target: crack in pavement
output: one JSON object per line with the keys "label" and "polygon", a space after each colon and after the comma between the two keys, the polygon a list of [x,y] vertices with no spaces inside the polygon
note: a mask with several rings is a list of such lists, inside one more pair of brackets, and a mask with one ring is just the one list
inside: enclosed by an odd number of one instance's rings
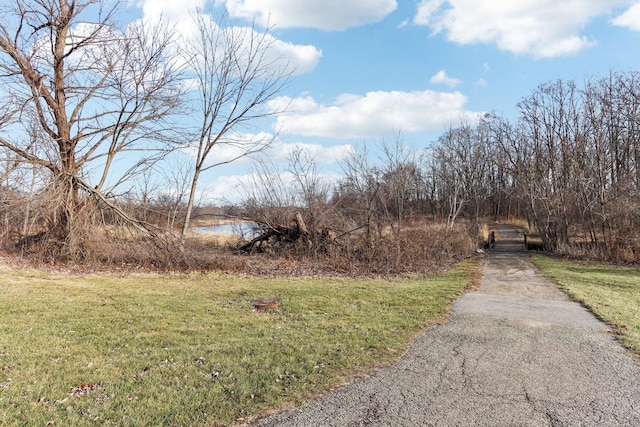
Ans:
{"label": "crack in pavement", "polygon": [[479,289],[465,294],[454,304],[452,316],[443,324],[426,330],[412,345],[396,365],[373,373],[369,378],[355,380],[295,409],[255,421],[255,426],[500,426],[507,425],[530,426],[640,426],[640,365],[613,338],[608,328],[577,303],[571,301],[553,285],[538,274],[523,250],[522,240],[515,229],[504,226],[496,226],[498,237],[495,248],[482,263],[483,275]]}

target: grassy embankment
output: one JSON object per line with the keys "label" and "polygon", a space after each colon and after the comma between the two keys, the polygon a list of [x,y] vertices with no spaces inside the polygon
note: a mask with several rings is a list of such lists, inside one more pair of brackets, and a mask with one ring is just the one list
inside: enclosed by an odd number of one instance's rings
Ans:
{"label": "grassy embankment", "polygon": [[615,328],[619,334],[621,342],[640,356],[640,268],[633,268],[586,262],[569,262],[539,255],[535,255],[531,258],[537,266],[575,300],[580,302],[587,307],[598,317]]}
{"label": "grassy embankment", "polygon": [[[420,331],[444,317],[451,302],[471,283],[477,263],[469,261],[448,272],[432,278],[407,278],[394,281],[323,279],[268,279],[213,275],[134,275],[123,277],[108,275],[75,276],[0,268],[0,425],[225,425],[253,417],[269,409],[299,403],[314,394],[396,360]],[[269,313],[253,313],[251,301],[257,298],[279,298],[283,306]]]}

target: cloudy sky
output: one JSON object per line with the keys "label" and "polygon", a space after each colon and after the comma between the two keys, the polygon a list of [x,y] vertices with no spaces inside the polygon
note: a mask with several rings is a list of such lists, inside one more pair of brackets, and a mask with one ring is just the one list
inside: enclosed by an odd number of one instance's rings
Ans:
{"label": "cloudy sky", "polygon": [[[280,54],[298,68],[293,82],[271,106],[289,105],[291,111],[264,125],[263,133],[279,130],[279,140],[272,152],[272,159],[284,159],[293,146],[308,147],[327,174],[336,173],[335,163],[354,146],[364,144],[376,145],[400,132],[406,145],[417,148],[427,147],[447,127],[488,111],[514,118],[516,104],[540,84],[555,79],[574,79],[580,85],[590,77],[606,75],[610,71],[640,70],[640,1],[634,0],[212,0],[137,0],[131,7],[146,17],[170,16],[187,32],[190,8],[203,8],[217,14],[224,12],[239,22],[256,22],[258,26],[272,25]],[[202,191],[212,197],[233,198],[234,186],[247,172],[245,163],[241,162],[209,173],[203,180]]]}

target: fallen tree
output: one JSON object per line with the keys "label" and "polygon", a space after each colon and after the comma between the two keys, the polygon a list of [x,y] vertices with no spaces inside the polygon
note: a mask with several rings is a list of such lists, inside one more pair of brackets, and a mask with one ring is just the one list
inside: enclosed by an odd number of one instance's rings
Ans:
{"label": "fallen tree", "polygon": [[297,211],[288,225],[273,224],[257,221],[257,227],[261,230],[260,234],[239,247],[239,250],[245,252],[263,252],[267,246],[271,247],[290,244],[300,245],[308,250],[317,249],[319,243],[324,246],[335,233],[323,227],[320,231],[310,231],[301,213]]}

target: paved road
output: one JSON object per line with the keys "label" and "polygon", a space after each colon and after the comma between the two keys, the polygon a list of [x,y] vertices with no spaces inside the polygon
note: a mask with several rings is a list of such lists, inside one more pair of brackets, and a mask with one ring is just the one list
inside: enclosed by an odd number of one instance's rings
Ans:
{"label": "paved road", "polygon": [[508,227],[496,225],[497,245],[483,262],[484,273],[480,289],[466,294],[455,303],[452,315],[445,324],[431,328],[418,338],[397,364],[339,388],[302,407],[258,421],[257,426],[563,426],[640,426],[640,364],[615,342],[607,327],[537,274],[524,253],[518,232]]}

